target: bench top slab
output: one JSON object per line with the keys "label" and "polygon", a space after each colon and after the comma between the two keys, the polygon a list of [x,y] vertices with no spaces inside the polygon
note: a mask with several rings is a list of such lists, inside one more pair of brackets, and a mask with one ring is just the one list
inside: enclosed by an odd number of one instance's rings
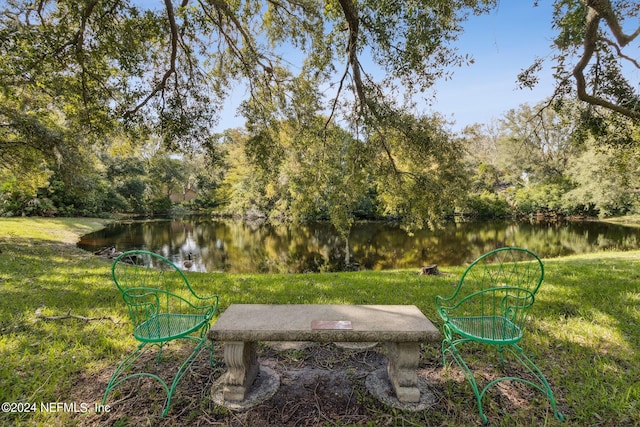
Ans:
{"label": "bench top slab", "polygon": [[345,305],[299,304],[272,305],[266,304],[231,304],[219,317],[208,333],[209,339],[223,341],[307,341],[330,342],[336,341],[353,342],[429,342],[441,340],[440,333],[415,305]]}

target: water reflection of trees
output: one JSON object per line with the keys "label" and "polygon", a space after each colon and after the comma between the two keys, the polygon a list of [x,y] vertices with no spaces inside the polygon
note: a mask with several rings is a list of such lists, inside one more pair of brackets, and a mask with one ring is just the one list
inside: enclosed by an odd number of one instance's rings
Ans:
{"label": "water reflection of trees", "polygon": [[[162,254],[180,265],[192,253],[194,271],[263,272],[337,271],[344,269],[347,256],[347,246],[327,222],[295,226],[265,224],[250,224],[238,221],[218,221],[194,218],[185,220],[137,222],[116,224],[84,238],[80,245],[90,250],[113,245],[119,250],[145,248]],[[361,268],[380,270],[384,269],[417,268],[429,264],[438,264],[442,266],[463,265],[492,249],[506,245],[525,246],[545,257],[551,257],[609,249],[627,250],[640,247],[639,230],[598,222],[542,223],[495,222],[447,224],[434,230],[421,230],[410,236],[395,225],[379,222],[357,223],[353,228],[348,241],[348,260]]]}

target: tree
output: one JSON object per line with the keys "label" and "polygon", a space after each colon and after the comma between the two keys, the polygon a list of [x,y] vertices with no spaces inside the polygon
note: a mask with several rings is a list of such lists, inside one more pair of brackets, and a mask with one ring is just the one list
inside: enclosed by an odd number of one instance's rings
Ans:
{"label": "tree", "polygon": [[[462,31],[461,24],[469,13],[482,13],[496,2],[489,0],[433,0],[426,4],[418,1],[403,2],[336,0],[321,2],[310,0],[239,0],[231,2],[216,0],[183,0],[179,3],[165,0],[163,5],[116,0],[78,2],[70,0],[16,0],[6,4],[1,17],[2,27],[3,87],[12,89],[12,97],[23,87],[36,91],[43,88],[49,99],[73,107],[72,118],[89,129],[103,131],[114,125],[114,119],[124,120],[129,124],[146,125],[163,134],[168,142],[179,136],[200,136],[210,122],[218,102],[234,79],[245,79],[253,99],[271,89],[273,99],[294,92],[295,68],[301,67],[300,76],[315,84],[326,84],[334,77],[335,65],[341,62],[346,65],[331,105],[335,105],[349,82],[361,110],[376,110],[371,96],[379,96],[379,89],[401,83],[410,91],[427,88],[452,65],[460,65],[465,59],[446,45]],[[377,69],[361,60],[365,52],[371,63],[387,74],[378,84],[373,76]],[[293,48],[302,54],[297,62],[284,56],[284,50]]]}
{"label": "tree", "polygon": [[102,159],[106,169],[106,177],[111,187],[111,210],[123,212],[128,212],[145,213],[147,210],[147,201],[145,195],[147,187],[146,177],[147,173],[144,161],[131,150],[127,150],[125,155],[117,155],[117,150],[111,150],[114,155],[103,154]]}
{"label": "tree", "polygon": [[[583,121],[588,126],[602,132],[601,109],[616,112],[622,118],[637,122],[640,118],[640,88],[632,81],[640,68],[637,46],[632,43],[640,37],[640,26],[638,20],[640,9],[638,2],[630,0],[555,0],[552,22],[558,33],[554,41],[555,55],[553,59],[557,85],[555,97],[562,99],[571,94],[592,108],[586,108]],[[542,68],[543,59],[536,59],[533,64],[519,76],[522,85],[531,87],[537,82],[536,72]]]}
{"label": "tree", "polygon": [[60,123],[60,115],[47,109],[36,99],[32,99],[25,93],[20,99],[12,100],[0,93],[0,181],[3,205],[0,209],[3,213],[24,214],[28,204],[36,199],[38,188],[45,187],[55,168],[66,155],[74,152],[69,150],[65,136],[66,130]]}
{"label": "tree", "polygon": [[440,116],[416,117],[406,113],[389,119],[389,127],[380,129],[368,139],[368,144],[382,146],[384,150],[379,150],[374,164],[373,175],[375,180],[377,193],[386,214],[401,218],[403,226],[409,230],[433,225],[435,221],[453,213],[457,204],[463,199],[468,187],[468,180],[463,162],[464,152],[462,144],[447,131],[446,123]]}
{"label": "tree", "polygon": [[[593,215],[606,216],[633,213],[638,210],[637,189],[640,183],[638,174],[637,145],[615,143],[615,132],[609,132],[607,143],[602,141],[602,136],[585,133],[580,121],[583,111],[577,100],[565,100],[552,108],[544,108],[546,101],[535,106],[523,105],[516,109],[508,111],[503,118],[491,126],[476,125],[465,130],[464,141],[468,148],[469,175],[473,177],[473,186],[466,206],[467,212],[479,215],[506,212],[505,206],[495,203],[502,200],[508,204],[512,213],[527,214]],[[618,123],[614,112],[602,112],[603,125],[615,129]],[[639,127],[628,124],[621,134],[637,139]]]}
{"label": "tree", "polygon": [[563,110],[543,109],[543,103],[536,106],[522,105],[518,108],[508,111],[500,121],[503,136],[498,143],[502,148],[501,162],[504,170],[509,172],[511,177],[510,181],[514,181],[525,175],[531,180],[538,182],[559,182],[563,180],[568,160],[582,150],[576,140],[576,123],[579,116],[576,108],[572,108],[571,103],[565,103]]}
{"label": "tree", "polygon": [[304,122],[290,121],[279,126],[280,133],[274,136],[282,148],[279,166],[269,186],[277,199],[274,211],[286,217],[304,221],[308,219],[328,219],[345,239],[348,235],[355,219],[354,213],[359,202],[365,198],[369,187],[371,173],[364,167],[369,152],[366,144],[356,139],[346,131],[332,124],[325,127],[326,118],[316,116],[314,120]]}
{"label": "tree", "polygon": [[[277,158],[284,146],[271,136],[280,134],[279,127],[295,121],[312,124],[317,116],[324,116],[324,129],[339,125],[367,147],[366,167],[391,173],[397,194],[409,194],[425,203],[403,205],[412,224],[424,224],[428,216],[445,211],[450,198],[437,199],[424,183],[438,181],[435,167],[414,174],[412,160],[401,157],[417,153],[398,141],[413,125],[407,115],[414,103],[437,79],[451,75],[451,70],[472,60],[451,47],[469,15],[487,12],[497,5],[497,0],[442,0],[390,2],[385,0],[167,0],[155,3],[126,0],[14,0],[4,3],[0,12],[0,123],[6,131],[0,141],[0,157],[7,157],[17,143],[23,159],[30,159],[34,147],[50,158],[81,145],[93,145],[126,131],[136,141],[159,135],[167,148],[192,150],[196,146],[214,147],[210,129],[223,100],[235,83],[246,84],[248,96],[240,109],[247,119],[250,150]],[[556,0],[554,23],[560,31],[557,41],[557,74],[562,92],[571,76],[578,78],[577,96],[593,104],[612,109],[632,120],[638,104],[635,89],[624,77],[623,62],[634,68],[638,63],[624,52],[640,31],[626,32],[622,29],[639,15],[637,3],[626,0]],[[313,140],[318,127],[314,125],[296,131],[296,137]],[[585,118],[593,128],[604,129],[602,119],[588,110]],[[534,67],[522,76],[524,84],[532,83]],[[582,54],[573,68],[570,59],[582,47]]]}
{"label": "tree", "polygon": [[494,119],[491,123],[479,124],[474,124],[463,129],[461,142],[466,149],[465,162],[468,165],[467,176],[471,177],[472,191],[493,191],[495,186],[500,184],[501,175],[498,169],[498,140],[502,135],[498,122]]}
{"label": "tree", "polygon": [[563,196],[565,204],[572,206],[575,211],[581,208],[583,214],[594,214],[604,217],[629,214],[638,214],[640,210],[638,199],[640,184],[640,153],[637,146],[601,146],[591,139],[585,150],[569,162],[567,174],[574,183],[574,188]]}
{"label": "tree", "polygon": [[159,152],[151,159],[149,167],[149,177],[151,181],[152,192],[155,197],[166,196],[167,199],[174,191],[182,192],[186,186],[188,181],[188,172],[184,161],[180,159],[172,157],[164,152]]}
{"label": "tree", "polygon": [[221,212],[234,216],[241,215],[265,217],[270,209],[270,202],[267,197],[269,181],[266,167],[258,168],[251,160],[247,142],[250,137],[247,132],[239,129],[229,129],[219,136],[220,163],[221,169],[220,183],[215,192],[215,198],[221,206]]}
{"label": "tree", "polygon": [[[310,0],[183,0],[179,2],[165,0],[163,4],[135,3],[128,0],[111,0],[79,2],[71,0],[16,0],[6,3],[0,14],[0,81],[6,98],[15,102],[26,93],[37,94],[42,106],[57,108],[70,125],[72,143],[92,142],[88,136],[115,133],[122,128],[139,135],[160,134],[168,148],[186,148],[210,140],[209,129],[222,100],[235,82],[247,84],[249,96],[242,108],[253,136],[249,143],[258,145],[270,139],[258,137],[267,131],[276,133],[278,124],[324,112],[326,127],[337,121],[352,132],[370,136],[378,133],[376,149],[391,161],[391,147],[381,135],[391,127],[404,125],[389,120],[400,115],[396,88],[403,86],[408,94],[426,91],[436,79],[448,74],[451,68],[471,60],[448,45],[462,30],[461,24],[471,14],[487,12],[496,0],[444,0],[393,2],[378,0],[329,0],[325,2]],[[26,102],[9,112],[32,109]],[[410,94],[403,102],[407,108],[412,100]],[[406,178],[408,171],[395,170]]]}

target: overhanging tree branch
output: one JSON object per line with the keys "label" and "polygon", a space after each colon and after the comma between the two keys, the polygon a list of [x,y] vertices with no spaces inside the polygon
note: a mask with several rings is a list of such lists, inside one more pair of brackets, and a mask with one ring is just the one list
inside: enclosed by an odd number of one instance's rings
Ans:
{"label": "overhanging tree branch", "polygon": [[348,25],[349,33],[347,47],[348,64],[350,64],[353,75],[354,82],[358,99],[362,107],[366,106],[367,102],[364,87],[360,70],[360,66],[357,54],[359,29],[359,15],[356,7],[352,0],[339,0],[346,20]]}
{"label": "overhanging tree branch", "polygon": [[[125,118],[135,115],[159,93],[165,89],[170,78],[176,71],[176,66],[178,50],[179,35],[178,26],[175,18],[175,14],[171,0],[166,0],[164,1],[170,28],[170,41],[171,47],[169,65],[160,81],[155,86],[147,96],[131,110],[127,111],[124,115]],[[189,0],[184,0],[182,6],[186,6]]]}
{"label": "overhanging tree branch", "polygon": [[597,50],[597,42],[600,40],[610,44],[612,40],[607,40],[600,36],[599,30],[601,19],[604,19],[619,45],[614,48],[622,58],[629,59],[620,55],[622,46],[623,47],[640,35],[640,27],[629,35],[624,33],[618,19],[615,15],[611,4],[609,0],[583,0],[588,9],[587,13],[582,57],[575,66],[572,73],[576,80],[576,84],[577,94],[579,99],[593,105],[601,106],[635,120],[640,119],[640,109],[621,105],[607,100],[599,96],[594,95],[587,92],[587,85],[584,72]]}
{"label": "overhanging tree branch", "polygon": [[635,39],[640,33],[640,26],[631,34],[628,35],[623,32],[622,27],[618,18],[615,14],[610,0],[584,0],[586,5],[592,10],[594,10],[600,17],[604,18],[612,33],[621,47],[625,47],[629,43]]}
{"label": "overhanging tree branch", "polygon": [[[257,64],[261,66],[264,71],[270,74],[273,74],[273,67],[262,62],[265,58],[256,48],[252,42],[252,39],[250,35],[246,30],[235,14],[230,8],[226,0],[210,0],[210,2],[230,20],[242,37],[243,42],[253,57]],[[242,56],[239,49],[235,49],[237,53]]]}

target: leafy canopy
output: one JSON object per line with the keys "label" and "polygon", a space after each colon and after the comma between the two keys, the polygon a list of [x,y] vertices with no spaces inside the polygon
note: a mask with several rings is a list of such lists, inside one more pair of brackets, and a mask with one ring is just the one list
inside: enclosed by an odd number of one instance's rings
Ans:
{"label": "leafy canopy", "polygon": [[[418,96],[426,96],[434,82],[472,59],[452,47],[469,15],[489,12],[498,4],[497,0],[165,0],[151,3],[128,0],[7,0],[0,11],[0,158],[6,163],[35,172],[45,162],[71,163],[80,147],[100,144],[126,133],[134,140],[147,140],[150,135],[160,136],[167,148],[192,150],[203,145],[215,155],[218,138],[210,133],[224,100],[237,84],[248,88],[241,107],[250,135],[247,148],[257,165],[278,165],[291,172],[315,157],[325,160],[309,164],[309,176],[299,175],[301,185],[320,172],[320,165],[334,168],[319,195],[351,206],[365,178],[364,170],[375,171],[376,190],[390,211],[401,212],[416,226],[450,208],[454,200],[441,189],[460,185],[460,173],[454,161],[459,151],[442,132],[444,125],[436,118],[417,118],[409,114]],[[630,0],[555,0],[552,21],[557,30],[555,63],[559,99],[569,91],[590,105],[614,111],[626,120],[639,119],[638,89],[628,77],[628,70],[638,70],[638,61],[628,50],[640,33],[636,26],[640,5]],[[588,109],[583,118],[594,131],[606,133],[604,121]],[[540,60],[520,76],[523,85],[533,85]],[[306,205],[310,198],[290,196],[289,203]],[[335,212],[336,222],[349,224],[349,218]],[[348,139],[330,126],[339,126],[351,135]],[[320,152],[334,149],[331,157]],[[344,149],[344,159],[334,158]],[[314,146],[305,153],[304,144]],[[285,151],[293,149],[299,157]]]}

